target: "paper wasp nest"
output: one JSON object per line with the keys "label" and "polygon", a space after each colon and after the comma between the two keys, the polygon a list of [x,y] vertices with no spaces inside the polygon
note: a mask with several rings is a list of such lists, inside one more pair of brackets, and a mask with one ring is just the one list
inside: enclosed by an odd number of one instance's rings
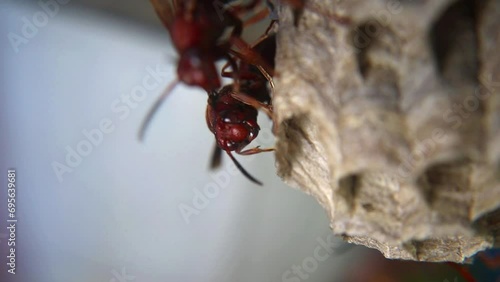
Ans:
{"label": "paper wasp nest", "polygon": [[460,262],[479,251],[500,244],[500,1],[402,0],[309,0],[297,28],[293,24],[292,14],[289,7],[281,6],[275,85],[274,107],[278,127],[277,156],[278,174],[288,183],[314,196],[328,212],[334,234],[344,235],[345,240],[380,250],[386,257],[425,261],[451,261]]}

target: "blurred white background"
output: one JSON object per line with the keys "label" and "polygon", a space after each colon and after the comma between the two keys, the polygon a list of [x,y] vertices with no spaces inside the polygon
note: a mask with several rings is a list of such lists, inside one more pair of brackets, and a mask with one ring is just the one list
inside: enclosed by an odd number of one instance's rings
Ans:
{"label": "blurred white background", "polygon": [[[193,88],[177,87],[151,123],[145,143],[136,140],[139,126],[155,99],[174,77],[175,53],[170,46],[168,33],[159,23],[148,1],[60,1],[49,17],[40,3],[58,3],[54,0],[30,1],[3,0],[0,5],[0,56],[2,68],[0,86],[2,106],[0,112],[1,178],[0,213],[1,217],[0,244],[1,256],[0,281],[73,282],[86,281],[111,282],[139,281],[237,281],[241,282],[294,281],[337,281],[335,277],[359,250],[344,252],[341,242],[335,241],[336,252],[323,261],[312,262],[315,251],[330,234],[326,214],[313,198],[283,184],[275,175],[274,159],[271,153],[248,157],[236,156],[249,172],[264,183],[263,187],[254,185],[239,173],[232,174],[230,161],[225,155],[223,168],[214,172],[207,170],[214,140],[205,123],[206,94]],[[6,216],[6,174],[9,167],[17,170],[17,254],[16,276],[7,274]],[[269,122],[261,116],[262,131],[258,144],[273,146]],[[293,273],[293,265],[302,266],[304,262],[310,268],[305,279]],[[80,159],[72,157],[73,167],[65,160],[70,150],[86,152]],[[141,87],[149,88],[137,99],[129,97]],[[83,132],[94,132],[95,146]],[[107,133],[95,133],[101,127],[114,130]],[[193,212],[189,216],[181,212],[182,208]],[[26,27],[30,21],[36,28]]]}

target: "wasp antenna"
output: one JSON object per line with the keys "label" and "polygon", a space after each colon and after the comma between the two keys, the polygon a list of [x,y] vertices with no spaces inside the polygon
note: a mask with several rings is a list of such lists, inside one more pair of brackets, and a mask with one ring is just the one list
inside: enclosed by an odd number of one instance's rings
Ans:
{"label": "wasp antenna", "polygon": [[140,141],[143,141],[145,133],[146,130],[153,117],[159,108],[166,98],[171,92],[175,87],[179,81],[180,80],[175,80],[171,83],[170,83],[162,94],[155,102],[155,103],[148,113],[142,124],[140,128],[139,135],[138,137]]}
{"label": "wasp antenna", "polygon": [[240,171],[251,181],[258,185],[263,185],[262,182],[261,182],[248,173],[234,157],[231,153],[230,151],[226,151],[226,152],[230,157]]}
{"label": "wasp antenna", "polygon": [[211,170],[212,169],[218,168],[221,164],[222,149],[215,143],[214,149],[212,155],[210,166]]}

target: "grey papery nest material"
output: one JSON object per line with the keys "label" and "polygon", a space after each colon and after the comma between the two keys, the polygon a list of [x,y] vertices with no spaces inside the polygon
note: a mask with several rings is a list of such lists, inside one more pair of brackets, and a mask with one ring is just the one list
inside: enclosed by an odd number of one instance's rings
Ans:
{"label": "grey papery nest material", "polygon": [[[288,183],[314,196],[328,213],[334,234],[345,236],[346,240],[380,250],[386,257],[426,261],[463,261],[480,250],[500,244],[500,1],[463,1],[435,0],[406,1],[356,0],[342,1],[310,0],[296,28],[289,7],[281,7],[274,98],[275,118],[278,125],[277,154],[278,174]],[[337,17],[345,17],[348,21],[339,21]]]}

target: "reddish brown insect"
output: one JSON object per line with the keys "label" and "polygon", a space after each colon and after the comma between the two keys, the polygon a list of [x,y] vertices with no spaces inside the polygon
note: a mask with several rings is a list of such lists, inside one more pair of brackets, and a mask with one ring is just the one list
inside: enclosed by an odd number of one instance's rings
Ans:
{"label": "reddish brown insect", "polygon": [[[253,0],[246,4],[228,6],[232,0],[150,0],[157,14],[169,32],[173,44],[179,54],[179,59],[177,69],[178,80],[174,81],[158,99],[146,117],[139,133],[139,139],[143,139],[146,128],[158,108],[179,81],[191,86],[201,87],[208,92],[220,88],[221,83],[215,63],[222,59],[227,59],[233,69],[233,74],[235,89],[239,87],[237,66],[230,54],[231,46],[237,44],[239,48],[245,50],[244,56],[251,58],[252,62],[261,66],[264,72],[267,64],[256,54],[252,54],[248,46],[240,37],[244,25],[237,15],[251,10],[263,0]],[[227,28],[233,28],[228,40],[222,40],[222,37]]]}
{"label": "reddish brown insect", "polygon": [[[253,182],[262,185],[262,183],[250,175],[237,161],[231,153],[233,151],[242,155],[248,155],[270,151],[274,149],[262,149],[258,147],[244,150],[247,145],[256,138],[259,132],[260,128],[257,122],[257,116],[258,112],[255,107],[242,102],[234,98],[233,85],[227,85],[219,91],[214,91],[209,94],[208,103],[206,114],[207,125],[214,135],[216,140],[216,147],[212,161],[212,167],[217,166],[220,161],[220,154],[222,150],[227,153],[242,173]],[[242,87],[241,90],[246,91],[247,87]]]}
{"label": "reddish brown insect", "polygon": [[[232,1],[209,0],[164,1],[156,0],[151,0],[157,13],[169,32],[173,43],[180,57],[177,70],[178,79],[186,84],[200,87],[206,90],[209,95],[209,104],[207,110],[207,124],[216,137],[217,148],[214,160],[219,158],[222,150],[226,151],[242,173],[255,183],[261,184],[243,169],[230,152],[234,151],[239,154],[253,154],[273,150],[256,148],[243,150],[257,135],[260,128],[257,124],[257,109],[263,108],[271,116],[270,96],[266,81],[271,81],[274,67],[275,37],[266,41],[267,35],[254,47],[248,46],[240,37],[242,30],[242,23],[236,15],[241,12],[252,9],[263,0],[253,0],[243,5],[225,6]],[[216,61],[226,58],[233,72],[223,72],[222,75],[234,78],[234,83],[217,91],[221,84],[215,65]],[[140,131],[141,140],[147,125],[159,106],[178,81],[175,81],[157,101],[147,116]],[[227,27],[234,28],[228,40],[220,40],[223,33]],[[219,17],[222,9],[226,9],[223,17]],[[231,46],[236,46],[238,51],[231,50]],[[266,46],[266,50],[260,46]]]}
{"label": "reddish brown insect", "polygon": [[[272,148],[264,149],[257,147],[245,150],[243,149],[258,136],[260,128],[257,122],[258,109],[262,109],[271,117],[272,113],[271,98],[267,84],[267,78],[254,66],[240,60],[239,71],[239,76],[241,80],[241,87],[236,94],[233,85],[228,85],[224,87],[219,91],[213,91],[209,93],[208,103],[206,113],[207,125],[214,135],[216,140],[216,147],[212,160],[212,168],[219,166],[221,152],[225,151],[244,175],[253,182],[261,185],[262,183],[249,174],[237,161],[231,153],[233,151],[242,155],[248,155],[271,151],[274,150]],[[274,35],[268,37],[266,33],[252,49],[262,55],[262,57],[267,59],[269,65],[274,66],[274,59],[276,48],[276,41]],[[229,73],[222,73],[228,77]]]}
{"label": "reddish brown insect", "polygon": [[242,30],[242,21],[230,11],[225,12],[224,15],[220,15],[226,1],[218,1],[222,4],[217,5],[217,1],[210,0],[186,0],[182,1],[152,0],[151,1],[159,17],[169,32],[173,44],[180,56],[177,69],[177,74],[180,81],[191,86],[197,86],[209,91],[213,89],[220,88],[221,84],[215,62],[222,58],[231,59],[228,55],[230,45],[229,42],[219,42],[226,28],[234,28],[230,37],[240,37]]}

